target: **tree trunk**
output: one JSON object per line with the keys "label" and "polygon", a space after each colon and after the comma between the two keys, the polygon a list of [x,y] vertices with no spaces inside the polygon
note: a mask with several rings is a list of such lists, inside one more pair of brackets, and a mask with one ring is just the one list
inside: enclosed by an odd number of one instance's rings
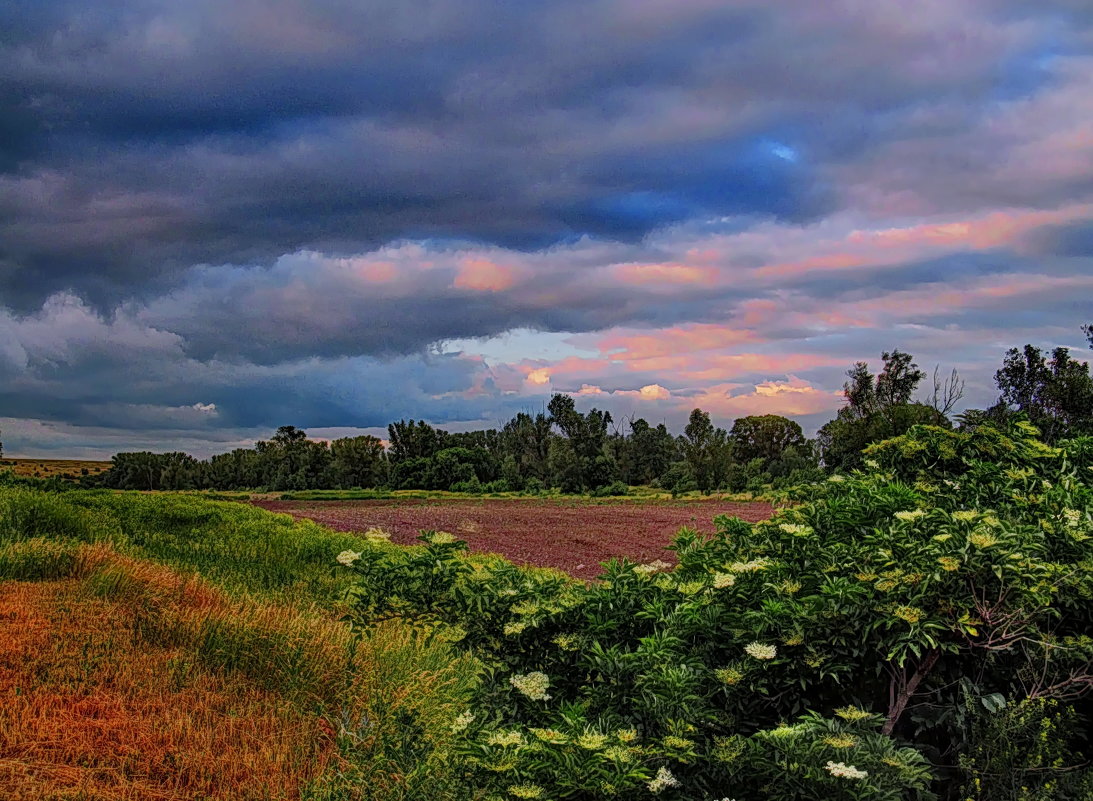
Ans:
{"label": "tree trunk", "polygon": [[883,734],[890,735],[921,682],[928,674],[940,656],[940,651],[935,649],[928,652],[909,679],[906,678],[906,668],[902,669],[898,677],[894,676],[891,680],[890,691],[890,704],[887,720],[882,729]]}

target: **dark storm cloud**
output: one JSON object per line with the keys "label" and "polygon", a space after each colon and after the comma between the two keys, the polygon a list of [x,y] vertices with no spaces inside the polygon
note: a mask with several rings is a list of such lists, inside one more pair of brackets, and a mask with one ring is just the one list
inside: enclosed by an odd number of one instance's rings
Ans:
{"label": "dark storm cloud", "polygon": [[6,12],[0,66],[5,140],[0,187],[0,284],[6,301],[30,310],[53,290],[73,288],[100,304],[167,285],[189,266],[202,263],[265,264],[299,249],[358,254],[397,237],[454,237],[530,249],[586,233],[632,239],[669,222],[712,215],[755,214],[794,220],[814,219],[838,202],[823,169],[875,148],[929,106],[985,100],[1005,82],[1013,61],[1058,34],[1048,22],[1007,18],[1005,4],[978,20],[959,5],[929,5],[910,19],[868,7],[808,11],[794,4],[681,2],[427,3],[254,2],[178,4],[134,1],[87,4],[47,2]]}

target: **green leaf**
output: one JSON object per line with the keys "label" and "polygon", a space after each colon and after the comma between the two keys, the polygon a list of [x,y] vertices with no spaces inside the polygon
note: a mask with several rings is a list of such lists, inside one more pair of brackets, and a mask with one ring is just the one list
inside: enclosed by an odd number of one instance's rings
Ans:
{"label": "green leaf", "polygon": [[985,709],[993,714],[998,712],[1006,706],[1006,699],[1002,694],[996,692],[981,697],[980,700]]}

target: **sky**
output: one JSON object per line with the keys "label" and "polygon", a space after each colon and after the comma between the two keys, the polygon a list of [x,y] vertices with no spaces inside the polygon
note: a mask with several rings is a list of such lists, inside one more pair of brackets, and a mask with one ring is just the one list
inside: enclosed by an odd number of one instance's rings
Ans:
{"label": "sky", "polygon": [[1093,321],[1093,5],[1087,0],[919,0],[912,4],[866,0],[544,0],[534,3],[481,0],[41,1],[0,4],[0,439],[6,456],[96,458],[124,450],[184,450],[203,456],[252,443],[288,423],[321,437],[383,432],[388,421],[412,417],[457,430],[497,426],[518,411],[540,411],[553,392],[575,393],[579,408],[608,408],[619,422],[633,415],[680,431],[691,408],[702,407],[722,426],[748,414],[784,414],[812,432],[838,410],[847,367],[900,347],[928,371],[957,369],[966,382],[965,405],[983,407],[996,398],[993,376],[1007,348],[1027,343],[1089,352],[1080,325]]}

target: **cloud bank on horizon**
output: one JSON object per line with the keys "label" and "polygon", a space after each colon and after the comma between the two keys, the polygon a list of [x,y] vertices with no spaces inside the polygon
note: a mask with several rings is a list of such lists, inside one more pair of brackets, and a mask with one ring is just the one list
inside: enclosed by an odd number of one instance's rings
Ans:
{"label": "cloud bank on horizon", "polygon": [[291,423],[319,435],[371,431],[404,416],[460,428],[492,426],[562,390],[592,405],[678,427],[696,405],[725,423],[744,414],[785,413],[813,429],[838,409],[845,368],[895,346],[913,353],[922,367],[959,368],[974,406],[992,402],[992,376],[1006,348],[1027,342],[1083,348],[1080,325],[1093,317],[1093,6],[1084,0],[924,0],[913,8],[849,0],[806,7],[788,0],[550,0],[544,3],[299,0],[169,3],[162,0],[48,1],[0,8],[0,83],[0,428],[7,454],[93,456],[140,448],[219,452]]}

